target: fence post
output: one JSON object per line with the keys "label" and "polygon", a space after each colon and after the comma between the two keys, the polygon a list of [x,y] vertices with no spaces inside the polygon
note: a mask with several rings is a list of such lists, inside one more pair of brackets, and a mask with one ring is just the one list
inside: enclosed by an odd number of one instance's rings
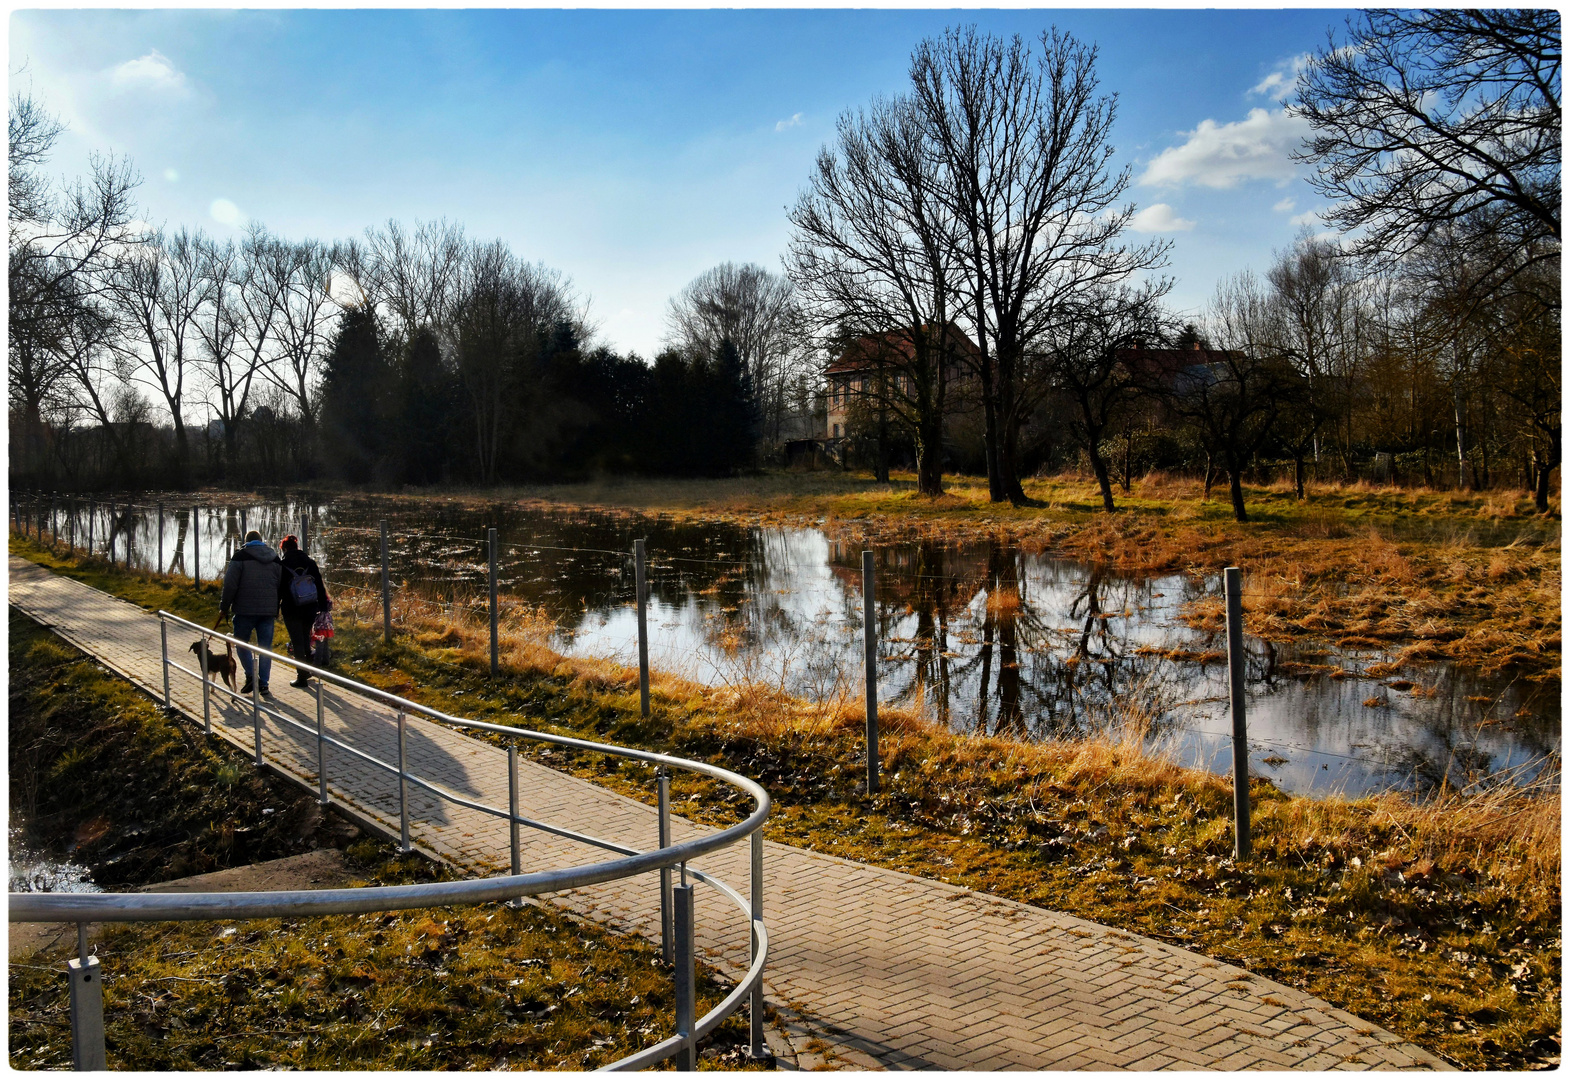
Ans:
{"label": "fence post", "polygon": [[75,543],[75,525],[77,506],[77,500],[73,498],[68,501],[68,547],[74,556],[76,550]]}
{"label": "fence post", "polygon": [[261,714],[259,702],[260,673],[261,659],[255,650],[251,649],[250,654],[253,661],[252,692],[254,747],[255,766],[259,768],[263,765]]}
{"label": "fence post", "polygon": [[200,562],[200,535],[201,529],[199,507],[194,504],[190,510],[193,559],[193,585],[199,592],[201,585]]}
{"label": "fence post", "polygon": [[387,644],[391,644],[392,638],[390,607],[390,588],[387,520],[382,519],[380,523],[381,551],[381,570],[382,598],[384,618],[384,637]]}
{"label": "fence post", "polygon": [[[662,957],[668,963],[674,963],[675,959],[673,938],[672,869],[668,866],[660,868],[660,896]],[[662,764],[657,769],[657,813],[658,847],[663,848],[670,846],[670,773]]]}
{"label": "fence post", "polygon": [[115,563],[116,536],[114,502],[111,498],[107,503],[106,520],[106,528],[109,532],[108,543],[108,560],[112,568]]}
{"label": "fence post", "polygon": [[675,887],[674,894],[675,949],[675,1025],[677,1034],[685,1037],[688,1041],[675,1053],[674,1062],[676,1070],[691,1071],[695,1069],[696,1049],[693,1033],[695,1025],[694,885],[685,884]]}
{"label": "fence post", "polygon": [[162,664],[163,703],[164,709],[169,709],[171,705],[170,690],[169,660],[167,634],[167,624],[161,616],[159,620],[160,629]]}
{"label": "fence post", "polygon": [[49,506],[50,534],[50,544],[52,549],[57,548],[58,538],[57,505],[58,500],[57,493],[51,495]]}
{"label": "fence post", "polygon": [[[515,876],[521,875],[521,848],[519,816],[519,784],[517,766],[517,744],[511,741],[508,746],[508,765],[509,785],[511,874]],[[522,906],[524,898],[520,897],[510,903],[512,907]]]}
{"label": "fence post", "polygon": [[411,851],[407,790],[406,745],[406,714],[400,705],[397,716],[400,823],[400,849],[403,854]]}
{"label": "fence post", "polygon": [[204,631],[200,640],[199,659],[202,678],[202,694],[204,729],[206,734],[210,735],[212,731],[210,703],[210,692],[208,662],[209,642],[207,635]]}
{"label": "fence post", "polygon": [[647,600],[646,569],[646,540],[637,538],[634,543],[636,605],[638,642],[640,705],[642,718],[649,718],[651,714],[650,703],[648,645],[646,606]]}
{"label": "fence post", "polygon": [[874,551],[864,549],[862,557],[864,607],[864,642],[866,697],[866,729],[867,761],[866,772],[867,794],[877,794],[879,783],[878,721],[877,710],[877,632],[875,606],[875,582]]}
{"label": "fence post", "polygon": [[318,677],[316,681],[316,715],[319,788],[318,801],[320,806],[326,806],[330,802],[327,791],[327,778],[325,757],[324,716],[323,691],[325,681]]}
{"label": "fence post", "polygon": [[497,677],[499,662],[498,584],[497,530],[489,527],[488,532],[489,576],[490,659],[490,673],[492,678]]}
{"label": "fence post", "polygon": [[96,511],[96,500],[89,500],[89,506],[88,529],[89,533],[88,542],[88,552],[90,556],[96,556],[95,543]]}
{"label": "fence post", "polygon": [[155,569],[161,575],[164,571],[164,504],[160,500],[156,506],[158,518],[157,535],[157,563]]}
{"label": "fence post", "polygon": [[68,970],[73,1068],[77,1071],[101,1071],[107,1069],[104,1034],[100,962],[97,957],[85,955],[85,924],[78,923],[79,957],[68,961]]}
{"label": "fence post", "polygon": [[1235,829],[1235,858],[1241,861],[1248,858],[1250,853],[1250,809],[1248,779],[1248,754],[1245,697],[1245,658],[1242,622],[1241,574],[1239,567],[1227,567],[1224,572],[1224,588],[1226,601],[1230,694],[1233,734]]}
{"label": "fence post", "polygon": [[302,553],[308,553],[309,549],[308,545],[309,533],[309,515],[307,511],[301,515],[300,526],[299,546]]}
{"label": "fence post", "polygon": [[[750,895],[752,918],[754,922],[750,937],[749,967],[757,961],[759,945],[755,924],[763,919],[763,833],[761,828],[750,836],[751,872]],[[764,1025],[765,1015],[763,987],[761,980],[751,993],[749,1009],[750,1031],[750,1056],[756,1060],[763,1060],[771,1057],[767,1049]]]}

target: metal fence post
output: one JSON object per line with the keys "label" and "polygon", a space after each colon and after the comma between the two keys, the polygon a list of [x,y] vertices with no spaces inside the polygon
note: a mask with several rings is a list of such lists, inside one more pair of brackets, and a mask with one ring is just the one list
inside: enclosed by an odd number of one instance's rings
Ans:
{"label": "metal fence post", "polygon": [[319,788],[318,805],[325,806],[329,804],[327,789],[327,777],[325,757],[324,718],[323,690],[325,682],[319,677],[316,681],[316,715]]}
{"label": "metal fence post", "polygon": [[492,678],[497,677],[499,664],[498,580],[497,530],[489,527],[488,532],[489,576],[490,661],[490,673]]}
{"label": "metal fence post", "polygon": [[1224,588],[1226,601],[1230,696],[1233,732],[1235,831],[1235,857],[1239,860],[1248,859],[1250,852],[1250,809],[1248,779],[1248,754],[1245,697],[1245,658],[1242,622],[1241,574],[1239,567],[1227,567],[1224,572]]}
{"label": "metal fence post", "polygon": [[107,1069],[103,1017],[100,961],[97,957],[85,955],[85,925],[78,923],[79,951],[84,954],[67,962],[69,986],[73,1068],[77,1071],[101,1071]]}
{"label": "metal fence post", "polygon": [[382,598],[384,618],[384,636],[386,643],[391,644],[392,638],[390,607],[390,588],[387,520],[382,519],[380,523],[381,549],[381,572]]}
{"label": "metal fence post", "polygon": [[[755,924],[763,919],[763,834],[761,828],[750,836],[751,872],[750,895],[752,916],[754,923],[750,936],[749,967],[757,961],[759,945]],[[766,1059],[771,1056],[767,1049],[764,1025],[765,1013],[763,988],[761,980],[751,993],[749,1008],[750,1032],[750,1056],[756,1060]]]}
{"label": "metal fence post", "polygon": [[107,502],[106,521],[106,529],[109,533],[108,542],[108,560],[112,568],[115,564],[116,538],[114,503],[112,499]]}
{"label": "metal fence post", "polygon": [[[517,746],[515,742],[510,742],[508,746],[508,765],[509,787],[511,873],[515,876],[521,875],[521,844],[519,814],[519,788]],[[523,905],[523,897],[512,900],[512,906],[517,907]]]}
{"label": "metal fence post", "polygon": [[875,605],[875,582],[874,551],[864,549],[862,556],[864,605],[864,649],[865,657],[867,762],[866,771],[867,794],[877,794],[879,783],[878,719],[877,712],[877,631]]}
{"label": "metal fence post", "polygon": [[647,621],[646,542],[643,538],[634,541],[635,575],[639,668],[639,682],[641,717],[646,718],[651,716],[650,700]]}
{"label": "metal fence post", "polygon": [[210,681],[208,665],[209,640],[205,632],[200,640],[199,659],[202,678],[202,694],[204,729],[206,734],[210,735],[212,731],[210,700]]}
{"label": "metal fence post", "polygon": [[77,501],[73,498],[68,501],[68,549],[74,554],[76,549],[75,542],[75,525],[77,505]]}
{"label": "metal fence post", "polygon": [[164,573],[164,504],[160,501],[155,505],[158,517],[157,534],[157,561],[155,569],[160,574]]}
{"label": "metal fence post", "polygon": [[261,660],[254,649],[250,650],[253,663],[252,690],[251,694],[253,711],[254,751],[255,764],[259,769],[263,764],[262,739],[262,722],[259,701],[260,674]]}
{"label": "metal fence post", "polygon": [[201,529],[199,507],[193,505],[190,510],[193,559],[192,563],[193,571],[193,585],[199,591],[201,586],[200,547],[200,535]]}
{"label": "metal fence post", "polygon": [[675,991],[676,1033],[689,1040],[674,1055],[674,1067],[682,1072],[695,1070],[696,1054],[695,1041],[692,1037],[695,1025],[695,960],[694,947],[695,929],[693,885],[685,884],[674,889],[675,957],[674,987]]}
{"label": "metal fence post", "polygon": [[[670,866],[660,868],[660,899],[662,958],[668,963],[674,963],[672,889],[673,873]],[[670,772],[662,765],[657,767],[657,831],[658,845],[661,849],[671,845],[670,813]]]}
{"label": "metal fence post", "polygon": [[400,808],[400,849],[404,854],[411,851],[407,790],[406,745],[406,714],[400,705],[397,717],[398,737],[399,804]]}
{"label": "metal fence post", "polygon": [[96,555],[95,544],[96,512],[96,500],[89,500],[88,533],[88,552],[90,556]]}
{"label": "metal fence post", "polygon": [[170,693],[170,685],[167,623],[160,617],[159,621],[160,629],[162,664],[163,698],[164,709],[169,709],[171,704]]}
{"label": "metal fence post", "polygon": [[50,541],[51,549],[56,548],[58,543],[57,494],[52,494],[49,503]]}

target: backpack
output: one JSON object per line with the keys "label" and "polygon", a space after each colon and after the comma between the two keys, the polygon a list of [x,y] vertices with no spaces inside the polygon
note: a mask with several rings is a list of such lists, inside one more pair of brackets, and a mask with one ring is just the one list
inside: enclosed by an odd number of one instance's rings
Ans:
{"label": "backpack", "polygon": [[314,580],[307,570],[302,569],[296,570],[291,568],[290,572],[294,576],[289,586],[289,591],[292,602],[297,606],[304,606],[315,604],[318,599],[318,591]]}

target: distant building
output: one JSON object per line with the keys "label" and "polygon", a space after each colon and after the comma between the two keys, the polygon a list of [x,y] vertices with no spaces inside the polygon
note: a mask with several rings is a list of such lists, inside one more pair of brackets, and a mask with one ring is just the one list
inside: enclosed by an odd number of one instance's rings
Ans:
{"label": "distant building", "polygon": [[[908,335],[893,332],[859,337],[824,372],[827,402],[826,438],[836,440],[845,437],[848,431],[851,405],[860,396],[876,389],[878,379],[886,379],[889,392],[911,395],[915,388],[908,370],[914,359],[914,348]],[[945,411],[951,414],[963,408],[968,399],[969,384],[975,380],[975,367],[970,361],[980,359],[980,349],[951,321],[945,329],[945,343],[949,348]]]}

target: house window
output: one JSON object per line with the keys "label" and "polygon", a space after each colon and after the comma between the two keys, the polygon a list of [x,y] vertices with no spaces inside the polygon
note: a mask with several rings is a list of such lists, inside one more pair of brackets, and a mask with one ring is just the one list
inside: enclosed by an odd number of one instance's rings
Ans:
{"label": "house window", "polygon": [[841,431],[841,427],[838,423],[833,426],[833,437],[837,439],[840,437]]}

